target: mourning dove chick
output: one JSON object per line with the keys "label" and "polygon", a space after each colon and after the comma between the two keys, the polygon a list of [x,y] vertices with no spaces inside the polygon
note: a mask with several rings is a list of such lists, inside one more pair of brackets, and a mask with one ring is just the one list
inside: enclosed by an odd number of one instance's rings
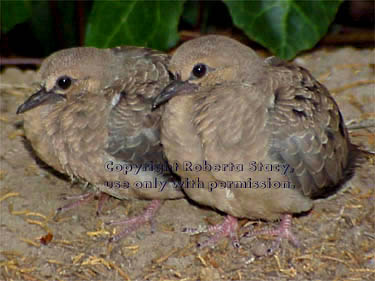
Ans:
{"label": "mourning dove chick", "polygon": [[279,229],[256,233],[267,233],[279,236],[278,241],[285,237],[295,244],[299,243],[289,228],[292,214],[308,211],[313,207],[313,199],[333,190],[344,180],[349,166],[351,146],[343,119],[337,105],[325,87],[315,80],[306,69],[274,58],[262,59],[250,48],[234,40],[221,36],[210,35],[186,42],[175,51],[168,68],[176,78],[154,101],[154,108],[168,100],[162,119],[162,134],[161,139],[167,159],[176,166],[176,172],[182,177],[182,186],[188,197],[200,204],[212,207],[228,214],[224,224],[209,228],[217,234],[201,246],[211,244],[223,236],[230,236],[238,247],[236,232],[238,218],[273,220],[283,219]]}
{"label": "mourning dove chick", "polygon": [[[125,46],[112,49],[100,49],[88,47],[67,49],[54,53],[44,61],[39,71],[40,81],[40,90],[31,96],[18,108],[17,113],[24,113],[24,125],[25,133],[37,155],[45,162],[60,172],[68,175],[72,178],[91,183],[97,190],[121,199],[145,199],[154,200],[143,216],[124,221],[129,227],[111,239],[115,240],[135,229],[142,223],[149,220],[161,204],[159,200],[180,198],[184,196],[181,190],[176,189],[166,161],[163,157],[162,148],[160,144],[160,120],[163,109],[152,111],[152,99],[171,81],[166,67],[169,57],[165,54],[149,49]],[[86,199],[91,196],[84,195],[81,199]]]}

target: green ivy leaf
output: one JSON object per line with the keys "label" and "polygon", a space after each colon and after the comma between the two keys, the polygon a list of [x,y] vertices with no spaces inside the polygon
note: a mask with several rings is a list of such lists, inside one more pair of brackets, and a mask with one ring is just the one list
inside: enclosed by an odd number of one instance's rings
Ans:
{"label": "green ivy leaf", "polygon": [[181,20],[184,21],[190,25],[190,26],[195,27],[198,23],[199,11],[199,7],[200,3],[199,2],[195,0],[195,1],[190,0],[186,2],[183,9],[183,13],[181,17]]}
{"label": "green ivy leaf", "polygon": [[235,25],[240,28],[253,40],[261,44],[269,49],[278,56],[284,59],[291,59],[300,51],[312,48],[323,36],[327,31],[329,26],[333,20],[338,9],[343,0],[275,0],[261,0],[251,1],[241,0],[237,1],[223,0],[229,9],[232,18]]}
{"label": "green ivy leaf", "polygon": [[85,42],[86,45],[100,47],[112,47],[120,45],[129,45],[144,46],[162,50],[166,50],[174,46],[179,39],[177,29],[185,0],[175,1],[146,1],[142,0],[120,1],[108,1],[96,0],[88,20]]}
{"label": "green ivy leaf", "polygon": [[26,0],[19,1],[1,1],[1,32],[6,33],[12,29],[16,25],[24,22],[28,20],[31,16],[31,6],[30,1]]}
{"label": "green ivy leaf", "polygon": [[50,54],[58,48],[58,44],[54,27],[53,16],[50,9],[48,1],[44,0],[40,1],[34,0],[32,2],[32,16],[30,20],[30,26],[33,33],[38,42],[40,47],[39,54],[48,55]]}

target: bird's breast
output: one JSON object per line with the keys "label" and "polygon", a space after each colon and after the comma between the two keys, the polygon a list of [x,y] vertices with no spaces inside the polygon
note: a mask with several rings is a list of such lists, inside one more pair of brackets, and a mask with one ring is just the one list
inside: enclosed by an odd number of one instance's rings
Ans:
{"label": "bird's breast", "polygon": [[105,103],[96,101],[94,98],[90,104],[80,102],[60,104],[49,109],[45,106],[29,111],[33,118],[25,118],[25,128],[26,134],[40,158],[57,170],[67,174],[72,177],[80,178],[90,182],[95,182],[96,178],[100,176],[100,169],[104,169],[101,161],[107,138],[106,121],[108,118],[108,111]]}

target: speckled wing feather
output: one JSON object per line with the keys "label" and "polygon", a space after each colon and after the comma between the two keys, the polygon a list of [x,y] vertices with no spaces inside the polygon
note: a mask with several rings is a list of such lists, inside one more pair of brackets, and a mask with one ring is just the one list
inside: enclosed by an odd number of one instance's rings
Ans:
{"label": "speckled wing feather", "polygon": [[109,116],[108,129],[109,138],[107,152],[119,159],[123,159],[130,163],[139,164],[148,162],[159,163],[164,162],[160,140],[160,120],[163,108],[151,112],[151,106],[152,98],[158,94],[167,84],[170,80],[166,65],[169,60],[168,56],[153,50],[128,47],[123,47],[122,49],[116,50],[121,57],[124,48],[126,48],[126,57],[122,58],[127,66],[128,71],[132,72],[132,75],[128,75],[128,81],[120,81],[118,86],[111,85],[111,90],[118,92],[112,102],[113,108]]}
{"label": "speckled wing feather", "polygon": [[326,88],[314,79],[308,71],[301,67],[283,62],[277,59],[271,59],[267,61],[272,67],[270,79],[280,81],[274,89],[274,107],[269,109],[270,117],[267,125],[272,132],[270,153],[273,158],[294,168],[294,172],[289,175],[290,179],[300,188],[305,196],[315,197],[327,192],[327,188],[336,186],[344,176],[344,171],[348,164],[348,152],[349,148],[348,134],[338,107]]}

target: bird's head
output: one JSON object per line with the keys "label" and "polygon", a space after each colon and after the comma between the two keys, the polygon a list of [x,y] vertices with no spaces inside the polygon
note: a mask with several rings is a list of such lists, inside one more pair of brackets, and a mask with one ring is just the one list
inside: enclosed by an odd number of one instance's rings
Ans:
{"label": "bird's head", "polygon": [[234,40],[227,37],[215,35],[209,35],[192,40],[185,43],[178,48],[172,58],[169,66],[169,70],[174,77],[174,81],[167,86],[164,90],[154,101],[154,108],[172,98],[173,96],[185,94],[194,94],[195,91],[205,91],[212,87],[226,83],[232,83],[252,80],[252,76],[257,77],[259,71],[264,64],[262,59],[250,48]]}
{"label": "bird's head", "polygon": [[111,62],[112,58],[108,49],[101,50],[96,48],[86,47],[76,48],[66,49],[55,53],[45,59],[38,73],[40,81],[40,89],[26,100],[23,104],[19,106],[17,113],[22,113],[41,105],[50,104],[55,104],[61,102],[80,96],[90,94],[98,94],[103,87],[114,77],[116,72],[109,68],[117,65]]}

